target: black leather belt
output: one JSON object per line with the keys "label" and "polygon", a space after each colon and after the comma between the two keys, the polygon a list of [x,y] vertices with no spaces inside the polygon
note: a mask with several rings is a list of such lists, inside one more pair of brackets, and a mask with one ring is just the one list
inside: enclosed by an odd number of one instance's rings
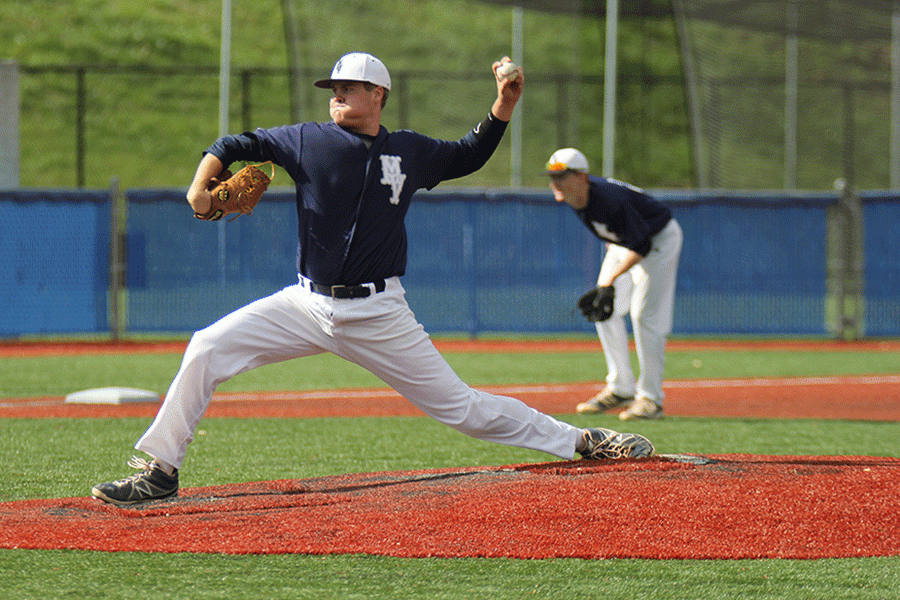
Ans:
{"label": "black leather belt", "polygon": [[353,286],[337,285],[330,286],[318,284],[309,280],[304,281],[309,284],[311,290],[316,293],[338,299],[343,299],[362,298],[369,297],[372,293],[370,285],[374,285],[376,293],[384,292],[386,285],[385,280],[381,279],[366,285],[357,285]]}

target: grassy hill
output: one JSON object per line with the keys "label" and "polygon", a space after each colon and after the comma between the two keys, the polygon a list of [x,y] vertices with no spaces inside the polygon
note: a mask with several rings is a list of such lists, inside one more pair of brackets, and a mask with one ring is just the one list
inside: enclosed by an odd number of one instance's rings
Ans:
{"label": "grassy hill", "polygon": [[[125,187],[180,187],[188,185],[200,153],[218,134],[218,70],[221,22],[221,0],[88,0],[70,3],[51,0],[13,0],[0,4],[0,59],[12,59],[21,65],[21,184],[27,187],[75,187],[82,172],[85,187],[106,187],[115,175]],[[396,85],[384,119],[387,128],[409,127],[435,137],[457,140],[484,115],[493,99],[490,63],[511,51],[511,10],[485,3],[459,0],[348,0],[336,6],[297,2],[300,37],[304,40],[300,67],[306,96],[299,107],[290,107],[287,48],[280,0],[232,0],[232,73],[229,132],[293,122],[298,108],[304,120],[327,120],[327,94],[309,85],[312,79],[328,73],[336,58],[348,51],[365,50],[382,57],[391,71]],[[598,167],[602,161],[603,21],[526,11],[524,17],[524,61],[528,84],[520,109],[523,117],[523,185],[543,187],[546,183],[540,172],[546,158],[559,145],[579,145]],[[689,183],[688,141],[675,31],[671,21],[623,21],[620,40],[617,176],[647,187],[678,187]],[[500,186],[510,182],[509,136],[484,170],[457,182],[462,186]],[[82,134],[79,138],[78,116],[83,115]]]}

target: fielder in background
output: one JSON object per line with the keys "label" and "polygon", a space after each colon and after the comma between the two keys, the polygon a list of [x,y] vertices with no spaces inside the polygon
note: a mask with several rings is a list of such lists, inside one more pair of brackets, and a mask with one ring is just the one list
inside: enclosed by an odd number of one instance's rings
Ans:
{"label": "fielder in background", "polygon": [[[211,207],[210,182],[234,161],[271,162],[284,168],[295,182],[298,218],[297,284],[249,304],[195,334],[154,421],[134,447],[153,459],[134,458],[129,464],[141,471],[124,479],[94,486],[92,495],[112,504],[127,505],[176,496],[179,471],[197,426],[219,384],[247,370],[280,361],[331,352],[371,371],[432,418],[476,439],[538,450],[569,461],[577,453],[590,459],[640,458],[652,455],[654,446],[644,437],[600,428],[581,429],[541,413],[515,399],[474,390],[459,379],[437,350],[407,305],[400,280],[407,263],[407,240],[404,219],[415,191],[476,172],[496,150],[523,90],[525,76],[505,59],[492,64],[497,93],[489,114],[459,141],[441,141],[410,131],[387,132],[380,119],[392,82],[383,62],[366,53],[352,53],[339,58],[330,76],[314,85],[331,90],[330,122],[297,124],[222,137],[206,150],[186,197],[194,213],[204,219]],[[423,450],[441,443],[433,439],[422,441]]]}
{"label": "fielder in background", "polygon": [[[605,390],[577,406],[577,412],[591,414],[629,405],[619,416],[621,420],[659,418],[663,416],[663,378],[666,340],[672,329],[675,287],[683,235],[669,208],[634,186],[614,180],[590,175],[588,161],[583,153],[573,148],[562,148],[551,156],[546,167],[555,200],[568,204],[591,232],[607,244],[596,287],[583,295],[578,304],[583,314],[595,324],[608,366]],[[628,335],[623,315],[630,312],[641,377],[636,382],[629,358]]]}

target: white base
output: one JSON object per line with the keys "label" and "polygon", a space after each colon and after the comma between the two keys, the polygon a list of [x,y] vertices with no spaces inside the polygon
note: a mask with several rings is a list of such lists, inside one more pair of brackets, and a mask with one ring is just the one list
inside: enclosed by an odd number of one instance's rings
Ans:
{"label": "white base", "polygon": [[65,399],[65,403],[92,404],[115,404],[151,402],[160,402],[160,395],[152,391],[133,388],[119,387],[107,387],[84,390],[67,395]]}

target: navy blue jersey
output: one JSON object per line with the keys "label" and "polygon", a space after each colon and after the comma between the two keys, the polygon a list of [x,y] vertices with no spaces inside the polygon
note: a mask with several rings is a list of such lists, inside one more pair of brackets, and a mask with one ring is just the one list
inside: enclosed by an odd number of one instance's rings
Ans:
{"label": "navy blue jersey", "polygon": [[407,130],[389,132],[382,126],[376,137],[352,133],[332,123],[305,123],[267,129],[221,138],[206,151],[219,158],[226,167],[235,161],[271,161],[285,169],[296,184],[298,226],[297,271],[308,278],[322,285],[354,285],[405,274],[407,258],[407,239],[404,221],[413,193],[421,188],[430,189],[442,181],[466,175],[478,170],[492,154],[503,135],[507,124],[490,116],[462,139],[454,142],[438,140]]}
{"label": "navy blue jersey", "polygon": [[612,179],[593,176],[589,176],[589,199],[585,209],[575,211],[579,217],[598,238],[630,249],[644,256],[650,252],[653,236],[663,229],[672,218],[670,209],[635,186]]}

